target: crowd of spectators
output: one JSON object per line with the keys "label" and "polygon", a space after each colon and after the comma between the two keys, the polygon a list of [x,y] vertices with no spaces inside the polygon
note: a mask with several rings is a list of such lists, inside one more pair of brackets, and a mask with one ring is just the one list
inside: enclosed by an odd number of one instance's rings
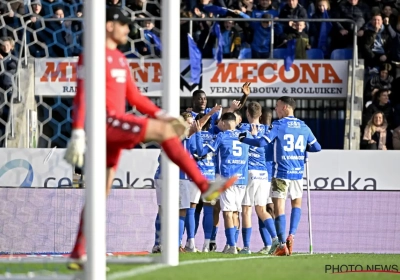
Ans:
{"label": "crowd of spectators", "polygon": [[[181,20],[181,58],[189,58],[187,34],[191,33],[202,53],[202,58],[212,58],[217,38],[213,32],[212,25],[219,23],[222,35],[224,58],[240,58],[242,50],[250,50],[247,57],[262,59],[270,58],[271,52],[271,39],[275,48],[285,48],[289,40],[296,39],[296,59],[307,59],[306,49],[321,49],[327,59],[334,49],[352,48],[354,37],[357,37],[358,55],[365,60],[365,77],[364,108],[362,124],[362,149],[400,149],[393,139],[398,136],[400,143],[400,38],[400,0],[216,0],[181,0],[181,18],[205,18],[210,20],[198,21]],[[8,94],[12,81],[9,74],[16,74],[17,59],[22,53],[34,57],[65,57],[78,55],[82,50],[82,43],[83,22],[79,19],[84,16],[83,0],[0,0],[0,15],[3,23],[0,27],[1,61],[0,89]],[[148,58],[161,57],[160,32],[162,23],[152,17],[161,17],[161,0],[106,0],[106,5],[120,7],[135,20],[130,26],[130,43],[119,48],[129,57],[142,56]],[[227,8],[227,13],[223,15],[214,14],[209,10],[210,5]],[[333,19],[332,23],[308,22],[309,18],[314,19],[328,18]],[[215,17],[232,17],[232,21],[213,23]],[[271,18],[305,20],[271,23]],[[20,44],[25,32],[28,50],[24,50]],[[256,18],[261,21],[235,21],[235,18]],[[334,21],[336,19],[350,19],[355,23]],[[10,95],[2,95],[1,100],[8,100]],[[354,23],[358,31],[354,34]]]}

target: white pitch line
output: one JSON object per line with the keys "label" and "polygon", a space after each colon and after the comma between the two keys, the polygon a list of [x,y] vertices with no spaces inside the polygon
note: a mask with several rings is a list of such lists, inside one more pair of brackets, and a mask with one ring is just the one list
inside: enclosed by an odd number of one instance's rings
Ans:
{"label": "white pitch line", "polygon": [[[111,274],[106,278],[109,280],[114,280],[123,279],[129,277],[134,277],[140,275],[150,273],[164,268],[171,267],[163,264],[153,264],[155,265],[150,265],[143,267],[136,268],[126,271],[118,272]],[[182,266],[196,264],[216,262],[224,262],[235,261],[255,259],[270,258],[276,258],[276,256],[253,256],[249,257],[227,258],[202,259],[204,260],[190,260],[181,262],[178,266]],[[290,257],[311,255],[312,254],[297,254]]]}

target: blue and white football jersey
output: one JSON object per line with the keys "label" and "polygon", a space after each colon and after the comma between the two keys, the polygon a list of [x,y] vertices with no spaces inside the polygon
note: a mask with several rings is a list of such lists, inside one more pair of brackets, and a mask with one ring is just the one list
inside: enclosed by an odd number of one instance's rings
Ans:
{"label": "blue and white football jersey", "polygon": [[[184,145],[185,150],[189,151],[189,152],[195,148],[192,148],[189,146],[193,143],[194,146],[196,144],[190,140],[192,138],[185,138],[182,142],[183,147]],[[189,180],[189,178],[186,173],[184,173],[180,168],[179,175],[180,180]]]}
{"label": "blue and white football jersey", "polygon": [[238,180],[234,183],[237,185],[247,185],[248,181],[248,160],[249,146],[237,140],[241,131],[237,130],[233,130],[231,131],[225,131],[218,134],[216,140],[203,148],[202,138],[200,134],[196,132],[196,143],[199,155],[205,155],[211,151],[215,153],[218,159],[219,170],[221,176],[228,178],[237,174]]}
{"label": "blue and white football jersey", "polygon": [[304,122],[294,117],[286,117],[273,122],[271,130],[263,136],[267,141],[273,145],[274,164],[273,169],[273,178],[296,180],[300,180],[303,178],[305,154],[307,145],[312,145],[317,141],[310,129]]}
{"label": "blue and white football jersey", "polygon": [[[265,155],[266,151],[266,147],[258,147],[250,146],[249,151],[248,171],[249,170],[258,170],[265,171],[266,169],[266,157]],[[252,129],[251,124],[247,123],[243,123],[237,127],[242,132],[247,132],[250,134]],[[258,138],[262,136],[263,136],[268,128],[264,125],[260,124],[257,127],[258,131],[256,136],[254,136]]]}
{"label": "blue and white football jersey", "polygon": [[[193,145],[191,143],[190,147],[190,151],[192,155],[193,155],[202,174],[204,176],[210,181],[214,181],[215,179],[215,156],[213,152],[211,152],[206,155],[202,156],[198,156],[197,153],[197,149],[195,141],[196,141],[196,137],[191,137],[190,140]],[[213,141],[215,136],[207,131],[201,131],[199,133],[201,137],[203,142],[203,146],[210,145]]]}
{"label": "blue and white football jersey", "polygon": [[[272,178],[273,162],[274,158],[273,149],[273,145],[268,145],[264,147],[265,149],[266,171],[267,169],[268,175],[268,182],[271,182]],[[266,134],[270,133],[269,132],[267,128]]]}
{"label": "blue and white football jersey", "polygon": [[221,131],[222,132],[218,127],[217,124],[215,124],[211,123],[208,132],[214,135],[218,135]]}

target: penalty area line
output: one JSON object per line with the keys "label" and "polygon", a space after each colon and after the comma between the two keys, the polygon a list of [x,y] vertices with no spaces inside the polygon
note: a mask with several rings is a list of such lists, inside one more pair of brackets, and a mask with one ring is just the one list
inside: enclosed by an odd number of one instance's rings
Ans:
{"label": "penalty area line", "polygon": [[[133,277],[157,271],[164,268],[171,267],[163,264],[154,264],[152,265],[148,265],[144,267],[135,268],[127,271],[113,273],[108,276],[107,279],[112,280],[116,280],[123,279],[129,277]],[[244,260],[257,259],[278,258],[275,256],[251,256],[247,257],[227,258],[216,258],[197,260],[189,260],[180,262],[177,267],[181,266],[205,263],[224,262],[239,261]],[[312,255],[310,254],[298,254],[290,256],[292,257]]]}

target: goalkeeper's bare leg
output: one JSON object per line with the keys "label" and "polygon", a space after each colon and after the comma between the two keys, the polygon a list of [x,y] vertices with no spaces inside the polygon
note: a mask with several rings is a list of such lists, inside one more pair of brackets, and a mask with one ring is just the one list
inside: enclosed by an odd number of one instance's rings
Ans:
{"label": "goalkeeper's bare leg", "polygon": [[[161,144],[162,148],[169,158],[183,170],[192,180],[197,185],[206,201],[211,201],[215,199],[235,182],[237,178],[236,176],[222,181],[211,183],[202,175],[195,162],[184,148],[180,140],[182,136],[177,134],[177,129],[168,121],[144,118],[128,114],[117,118],[113,117],[107,117],[107,174],[106,195],[108,196],[111,190],[116,168],[123,149],[131,149],[141,142],[155,141]],[[83,215],[81,215],[81,221],[75,245],[70,257],[74,260],[68,267],[71,269],[82,269],[82,263],[85,259],[85,237],[83,231]]]}

